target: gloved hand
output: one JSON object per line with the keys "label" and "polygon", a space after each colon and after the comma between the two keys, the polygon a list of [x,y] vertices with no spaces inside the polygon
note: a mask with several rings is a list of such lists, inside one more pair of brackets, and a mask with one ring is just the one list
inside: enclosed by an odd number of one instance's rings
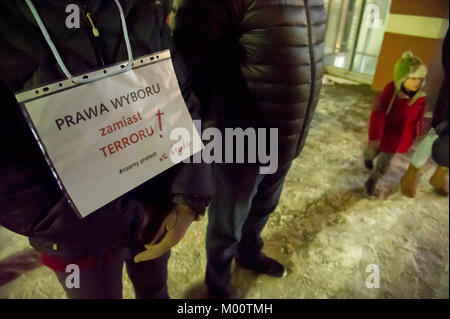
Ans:
{"label": "gloved hand", "polygon": [[179,242],[184,237],[185,233],[190,225],[196,218],[196,213],[187,206],[178,203],[164,220],[153,241],[145,246],[146,250],[135,256],[134,261],[137,263],[155,259],[163,255]]}
{"label": "gloved hand", "polygon": [[370,170],[374,169],[373,168],[373,161],[377,154],[378,154],[378,150],[380,142],[378,141],[369,141],[367,146],[365,150],[364,151],[364,163],[366,168]]}

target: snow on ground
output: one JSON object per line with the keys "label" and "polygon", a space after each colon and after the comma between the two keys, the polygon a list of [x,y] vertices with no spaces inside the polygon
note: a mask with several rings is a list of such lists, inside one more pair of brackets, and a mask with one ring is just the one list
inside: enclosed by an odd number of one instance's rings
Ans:
{"label": "snow on ground", "polygon": [[[333,83],[327,80],[322,92],[306,145],[300,157],[295,160],[287,179],[280,204],[271,217],[263,233],[265,253],[286,264],[287,274],[282,278],[262,277],[238,267],[233,267],[233,286],[236,297],[245,298],[449,298],[449,204],[447,198],[435,194],[428,182],[435,165],[430,161],[424,170],[415,199],[406,198],[399,191],[398,183],[407,166],[410,154],[396,157],[390,170],[380,183],[381,198],[370,198],[364,194],[363,185],[369,174],[363,166],[362,153],[366,139],[370,108],[375,94],[367,86]],[[173,250],[169,265],[169,292],[172,298],[197,297],[202,290],[205,267],[205,218],[191,227],[182,242]],[[0,288],[0,298],[65,298],[64,292],[52,272],[44,266],[25,274]],[[0,228],[0,259],[30,247],[27,239]],[[367,266],[377,264],[380,274],[380,288],[366,288]],[[132,285],[124,272],[124,298],[135,298]]]}

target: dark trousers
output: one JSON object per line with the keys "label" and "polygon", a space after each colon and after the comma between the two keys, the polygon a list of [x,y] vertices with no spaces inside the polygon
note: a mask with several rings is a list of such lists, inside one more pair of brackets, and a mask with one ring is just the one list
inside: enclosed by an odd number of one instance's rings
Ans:
{"label": "dark trousers", "polygon": [[264,245],[260,235],[268,220],[269,216],[274,210],[279,202],[285,178],[293,161],[291,161],[278,169],[277,173],[270,175],[261,175],[258,168],[251,166],[220,164],[213,166],[216,182],[216,196],[209,207],[208,214],[209,220],[207,230],[206,246],[207,256],[206,284],[213,293],[229,292],[229,288],[231,273],[231,264],[234,257],[247,263],[256,261],[261,255],[261,250]]}
{"label": "dark trousers", "polygon": [[71,274],[55,271],[59,281],[62,285],[70,299],[122,299],[122,284],[123,264],[125,262],[128,275],[132,281],[137,299],[168,299],[167,286],[167,266],[170,253],[169,252],[157,259],[136,264],[132,258],[125,257],[118,253],[113,256],[112,260],[104,261],[99,257],[97,266],[84,269],[80,269],[80,288],[67,288],[66,283],[66,279]]}

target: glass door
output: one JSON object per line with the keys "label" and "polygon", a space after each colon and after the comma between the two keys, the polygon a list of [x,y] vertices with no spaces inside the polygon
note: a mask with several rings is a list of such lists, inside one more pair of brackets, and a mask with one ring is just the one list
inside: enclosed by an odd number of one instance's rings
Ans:
{"label": "glass door", "polygon": [[351,78],[363,82],[371,83],[374,74],[386,27],[391,0],[325,0],[325,6],[327,10],[328,20],[325,42],[324,52],[325,56],[324,60],[327,71],[330,73]]}
{"label": "glass door", "polygon": [[338,68],[348,69],[351,63],[352,53],[355,42],[359,24],[361,8],[362,6],[363,0],[329,0],[328,23],[325,41],[325,64],[334,66]]}

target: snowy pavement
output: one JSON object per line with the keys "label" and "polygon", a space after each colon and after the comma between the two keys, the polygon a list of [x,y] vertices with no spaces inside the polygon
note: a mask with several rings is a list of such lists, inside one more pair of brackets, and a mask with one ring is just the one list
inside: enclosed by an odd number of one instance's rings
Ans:
{"label": "snowy pavement", "polygon": [[[264,252],[285,264],[288,272],[282,279],[261,276],[237,267],[233,267],[233,288],[237,297],[246,298],[449,298],[449,199],[435,194],[428,181],[436,166],[430,161],[424,169],[415,199],[406,198],[399,191],[399,180],[407,168],[409,154],[396,157],[390,170],[379,184],[381,198],[370,198],[364,194],[363,185],[369,174],[363,165],[362,153],[366,139],[371,105],[375,95],[367,86],[346,84],[325,84],[323,89],[306,145],[300,157],[295,160],[287,179],[280,204],[272,215],[263,233],[265,243]],[[169,293],[173,299],[197,296],[202,287],[206,262],[204,249],[206,218],[191,227],[182,242],[173,250],[169,265]],[[53,272],[44,267],[39,267],[0,287],[0,298],[66,298]],[[30,248],[27,239],[0,227],[0,264],[7,257]],[[380,288],[366,288],[366,278],[373,273],[366,272],[370,264],[379,268]],[[132,285],[124,272],[124,298],[135,298]]]}

